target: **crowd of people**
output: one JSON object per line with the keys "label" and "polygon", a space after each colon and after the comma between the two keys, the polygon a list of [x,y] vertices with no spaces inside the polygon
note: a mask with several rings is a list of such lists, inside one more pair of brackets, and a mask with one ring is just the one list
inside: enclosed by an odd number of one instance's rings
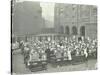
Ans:
{"label": "crowd of people", "polygon": [[22,40],[23,41],[17,42],[17,41],[14,43],[12,43],[12,48],[13,50],[19,48],[21,49],[22,53],[24,56],[24,62],[35,61],[41,61],[46,60],[50,61],[51,60],[50,57],[55,56],[56,59],[63,58],[63,60],[73,60],[73,57],[78,56],[85,56],[83,57],[88,58],[90,56],[97,56],[97,39],[83,38],[79,39],[81,40],[76,40],[76,38],[75,37],[71,38],[67,38],[67,37],[63,39],[50,40],[52,39],[44,40],[39,41],[41,40],[28,39],[26,42]]}

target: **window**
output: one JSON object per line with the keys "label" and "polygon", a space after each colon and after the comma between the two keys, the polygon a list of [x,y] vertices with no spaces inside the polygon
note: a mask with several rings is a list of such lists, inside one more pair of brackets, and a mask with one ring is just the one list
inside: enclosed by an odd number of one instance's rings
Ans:
{"label": "window", "polygon": [[91,14],[92,15],[97,15],[97,8],[93,8]]}
{"label": "window", "polygon": [[65,32],[68,36],[70,33],[70,31],[68,26],[66,26],[65,28]]}
{"label": "window", "polygon": [[60,13],[59,11],[60,15],[63,15],[64,11],[64,9],[62,8],[60,8]]}
{"label": "window", "polygon": [[85,26],[81,26],[80,30],[80,34],[81,36],[85,36]]}
{"label": "window", "polygon": [[72,28],[72,33],[73,35],[77,35],[77,29],[74,25]]}

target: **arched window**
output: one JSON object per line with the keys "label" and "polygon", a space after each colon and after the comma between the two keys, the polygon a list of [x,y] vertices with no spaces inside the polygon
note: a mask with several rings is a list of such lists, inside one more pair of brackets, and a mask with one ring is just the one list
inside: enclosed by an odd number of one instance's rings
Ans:
{"label": "arched window", "polygon": [[73,35],[77,35],[77,29],[74,25],[72,28],[72,33]]}
{"label": "arched window", "polygon": [[80,30],[80,34],[81,36],[85,36],[85,26],[81,26]]}
{"label": "arched window", "polygon": [[64,29],[63,26],[60,26],[59,33],[64,33]]}
{"label": "arched window", "polygon": [[65,28],[65,32],[68,36],[70,33],[70,31],[68,26],[66,26]]}

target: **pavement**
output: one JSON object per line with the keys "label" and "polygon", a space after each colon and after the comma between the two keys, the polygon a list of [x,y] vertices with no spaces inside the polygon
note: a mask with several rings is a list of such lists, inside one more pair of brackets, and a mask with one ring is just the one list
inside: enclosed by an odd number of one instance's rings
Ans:
{"label": "pavement", "polygon": [[39,71],[35,72],[31,72],[28,68],[26,68],[24,63],[24,59],[23,55],[21,55],[20,49],[19,51],[15,51],[12,56],[12,69],[13,73],[18,74],[26,74],[39,73],[44,73],[57,72],[63,72],[74,71],[78,71],[91,70],[96,70],[97,69],[97,65],[95,64],[97,64],[97,60],[95,59],[88,60],[87,62],[82,63],[75,65],[71,65],[73,64],[62,66],[52,67],[51,64],[48,64],[47,66],[47,70]]}

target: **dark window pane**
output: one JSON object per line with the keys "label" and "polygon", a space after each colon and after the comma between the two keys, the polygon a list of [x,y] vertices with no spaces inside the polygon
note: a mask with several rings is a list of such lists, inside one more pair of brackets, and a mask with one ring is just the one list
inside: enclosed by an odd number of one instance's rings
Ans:
{"label": "dark window pane", "polygon": [[77,35],[77,29],[74,25],[72,28],[72,33],[73,35]]}
{"label": "dark window pane", "polygon": [[66,26],[65,32],[68,36],[70,33],[70,31],[68,26]]}
{"label": "dark window pane", "polygon": [[80,30],[80,34],[81,36],[85,36],[85,26],[81,26]]}

